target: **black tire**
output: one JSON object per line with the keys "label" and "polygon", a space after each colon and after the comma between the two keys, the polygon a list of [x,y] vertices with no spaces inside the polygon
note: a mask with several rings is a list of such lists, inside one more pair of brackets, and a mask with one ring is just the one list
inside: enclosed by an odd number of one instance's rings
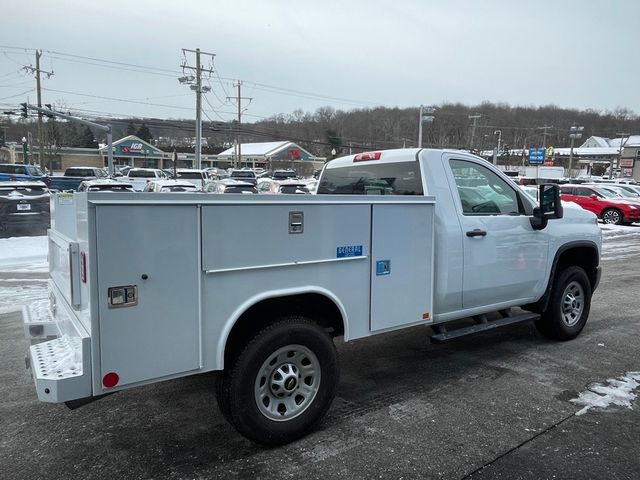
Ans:
{"label": "black tire", "polygon": [[623,216],[621,211],[615,208],[607,208],[602,212],[601,217],[605,224],[614,224],[619,225],[623,223]]}
{"label": "black tire", "polygon": [[[330,336],[314,322],[304,317],[293,316],[284,318],[269,325],[248,340],[247,344],[231,365],[227,365],[217,384],[217,396],[222,413],[241,434],[252,441],[270,446],[286,444],[305,435],[315,428],[327,412],[334,398],[339,378],[339,367],[335,346]],[[289,375],[283,378],[282,371]]]}
{"label": "black tire", "polygon": [[568,266],[556,275],[548,305],[541,318],[535,322],[537,328],[545,336],[554,340],[565,341],[575,338],[583,330],[589,315],[592,291],[590,282],[584,270],[576,266]]}

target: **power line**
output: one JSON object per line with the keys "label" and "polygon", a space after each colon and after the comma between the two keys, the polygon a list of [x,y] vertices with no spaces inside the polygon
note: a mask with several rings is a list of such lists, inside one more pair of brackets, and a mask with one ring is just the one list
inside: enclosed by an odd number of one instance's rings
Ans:
{"label": "power line", "polygon": [[163,104],[124,99],[119,98],[102,96],[82,93],[60,90],[55,89],[43,88],[44,90],[52,92],[61,93],[80,96],[84,97],[95,98],[119,102],[137,104],[153,106],[157,106],[191,111],[192,109],[187,107],[183,107],[172,105]]}
{"label": "power line", "polygon": [[4,100],[13,98],[18,97],[32,92],[36,89],[34,89],[33,88],[18,94],[0,98],[0,100]]}

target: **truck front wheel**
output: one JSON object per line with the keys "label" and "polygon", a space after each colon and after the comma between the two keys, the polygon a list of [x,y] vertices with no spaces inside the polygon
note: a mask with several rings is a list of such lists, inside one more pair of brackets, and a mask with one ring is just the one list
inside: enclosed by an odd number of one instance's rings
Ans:
{"label": "truck front wheel", "polygon": [[592,292],[590,283],[586,274],[582,268],[575,266],[570,266],[559,272],[554,281],[553,288],[546,311],[542,315],[541,319],[536,322],[536,326],[541,333],[549,338],[562,341],[573,339],[581,332],[585,325],[589,314]]}
{"label": "truck front wheel", "polygon": [[242,435],[256,442],[267,445],[281,445],[302,437],[312,430],[324,417],[335,395],[339,374],[337,355],[332,339],[320,326],[305,317],[295,316],[282,319],[266,327],[251,338],[233,363],[226,369],[219,381],[217,395],[221,409],[226,417]]}

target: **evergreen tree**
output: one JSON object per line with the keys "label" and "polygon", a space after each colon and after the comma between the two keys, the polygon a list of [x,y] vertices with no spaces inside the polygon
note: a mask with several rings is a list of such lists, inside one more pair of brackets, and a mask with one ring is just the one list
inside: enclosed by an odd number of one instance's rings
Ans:
{"label": "evergreen tree", "polygon": [[64,142],[65,146],[72,147],[80,147],[81,143],[80,133],[78,128],[76,124],[72,122],[68,122],[65,129],[64,134]]}
{"label": "evergreen tree", "polygon": [[153,137],[149,129],[144,122],[143,122],[139,129],[137,131],[135,135],[139,137],[141,139],[147,142],[150,142]]}
{"label": "evergreen tree", "polygon": [[124,132],[124,135],[127,136],[132,135],[136,135],[137,131],[137,130],[133,122],[131,121],[130,121],[127,126]]}
{"label": "evergreen tree", "polygon": [[93,133],[89,126],[85,126],[83,130],[80,133],[80,147],[85,148],[98,148],[98,145],[96,141]]}

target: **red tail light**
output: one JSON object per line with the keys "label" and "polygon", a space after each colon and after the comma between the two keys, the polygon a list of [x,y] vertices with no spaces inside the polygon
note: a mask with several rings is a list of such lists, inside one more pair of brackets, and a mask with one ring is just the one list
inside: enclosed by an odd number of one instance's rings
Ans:
{"label": "red tail light", "polygon": [[108,388],[112,388],[116,386],[118,384],[119,380],[119,375],[114,372],[110,372],[103,376],[103,383],[104,387]]}
{"label": "red tail light", "polygon": [[363,152],[365,153],[361,153],[354,156],[353,162],[367,161],[372,160],[376,160],[380,159],[381,155],[381,152]]}

